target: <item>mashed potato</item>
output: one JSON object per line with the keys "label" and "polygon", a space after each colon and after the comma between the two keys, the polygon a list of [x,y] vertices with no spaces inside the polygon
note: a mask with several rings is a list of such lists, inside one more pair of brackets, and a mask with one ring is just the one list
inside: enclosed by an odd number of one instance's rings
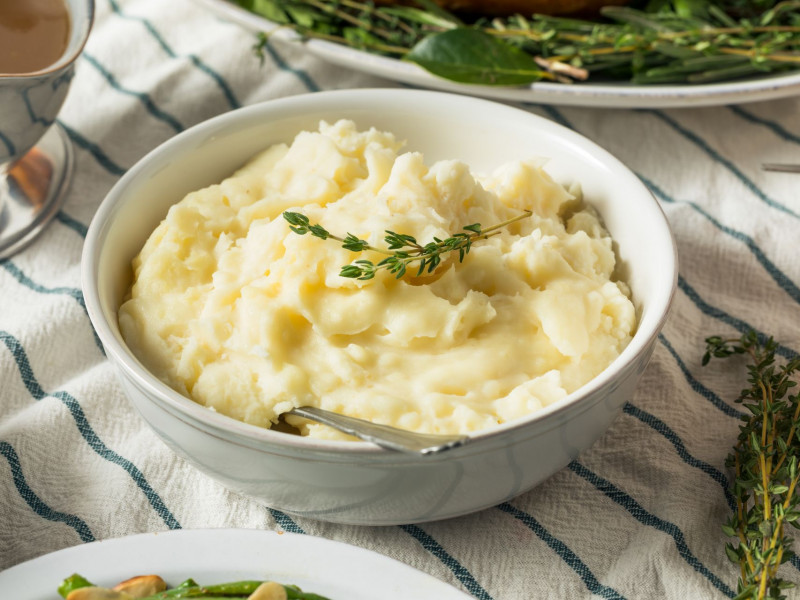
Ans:
{"label": "mashed potato", "polygon": [[[357,130],[351,121],[320,124],[319,132],[301,132],[290,146],[280,144],[268,149],[224,182],[193,193],[172,207],[133,263],[135,282],[118,315],[124,340],[143,363],[167,384],[203,405],[240,420],[267,428],[293,406],[311,405],[411,430],[446,433],[482,430],[527,415],[566,396],[600,373],[627,346],[635,328],[635,313],[626,284],[612,279],[616,263],[611,240],[597,216],[547,175],[535,160],[511,163],[480,179],[462,162],[442,161],[428,167],[419,153],[400,153],[401,144],[390,133]],[[415,267],[400,281],[384,270],[369,282],[340,277],[340,268],[358,258],[382,259],[377,253],[352,253],[334,241],[291,232],[281,213],[299,211],[340,237],[349,232],[382,248],[385,229],[412,235],[422,242],[447,237],[474,222],[485,228],[519,215],[526,208],[534,215],[502,229],[502,234],[475,242],[462,264],[452,255],[429,277],[414,278]],[[338,435],[322,425],[302,425],[306,434],[323,438]]]}

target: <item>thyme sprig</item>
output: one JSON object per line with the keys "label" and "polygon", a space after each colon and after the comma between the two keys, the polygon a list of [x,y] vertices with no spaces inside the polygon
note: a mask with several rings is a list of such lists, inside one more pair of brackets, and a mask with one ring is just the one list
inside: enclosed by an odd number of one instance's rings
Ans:
{"label": "thyme sprig", "polygon": [[735,540],[724,548],[729,558],[740,566],[737,600],[784,599],[783,591],[795,586],[778,575],[778,568],[795,554],[791,550],[793,539],[785,533],[786,524],[798,529],[800,495],[797,488],[800,477],[798,458],[800,454],[800,395],[790,393],[800,370],[800,357],[796,357],[781,365],[776,365],[775,354],[778,346],[773,339],[761,340],[752,330],[738,339],[724,339],[717,336],[707,338],[703,365],[713,359],[745,354],[752,362],[747,366],[749,387],[743,390],[737,400],[750,413],[744,416],[737,441],[726,461],[734,475],[733,494],[736,500],[736,510],[722,530]]}
{"label": "thyme sprig", "polygon": [[[461,83],[500,85],[522,85],[544,79],[570,84],[585,79],[626,80],[638,84],[687,83],[709,83],[800,68],[800,0],[632,0],[628,7],[605,6],[600,17],[592,20],[534,15],[516,15],[494,18],[463,19],[437,6],[432,0],[414,0],[412,4],[386,6],[369,0],[233,0],[242,6],[298,33],[302,38],[320,38],[364,51],[413,61],[434,74]],[[256,49],[262,54],[271,34],[261,34]]]}
{"label": "thyme sprig", "polygon": [[307,216],[301,213],[286,211],[282,215],[289,224],[290,230],[299,235],[310,234],[315,237],[325,240],[332,239],[340,242],[344,249],[354,252],[373,251],[387,256],[377,263],[367,259],[357,259],[352,263],[341,268],[340,276],[362,280],[372,280],[378,270],[387,270],[398,279],[402,278],[406,273],[408,265],[415,262],[420,262],[415,276],[433,272],[441,263],[442,256],[454,252],[458,252],[459,262],[463,262],[475,241],[499,234],[502,228],[531,216],[532,212],[526,209],[523,214],[483,229],[479,223],[463,226],[463,232],[458,232],[445,239],[434,237],[432,241],[424,244],[419,243],[414,236],[386,230],[384,240],[388,248],[376,247],[350,233],[343,237],[332,234],[320,224],[312,224]]}

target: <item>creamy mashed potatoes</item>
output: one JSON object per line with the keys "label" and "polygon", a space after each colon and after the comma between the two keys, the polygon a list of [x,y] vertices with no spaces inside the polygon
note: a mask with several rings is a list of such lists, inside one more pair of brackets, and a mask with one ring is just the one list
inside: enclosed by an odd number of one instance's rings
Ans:
{"label": "creamy mashed potatoes", "polygon": [[[293,406],[311,405],[411,430],[450,433],[481,430],[532,413],[576,390],[607,367],[628,343],[635,328],[635,313],[626,284],[614,280],[615,258],[611,240],[593,211],[552,180],[535,161],[515,162],[479,179],[460,161],[442,161],[428,167],[419,153],[400,153],[401,144],[389,133],[357,130],[351,121],[341,121],[299,134],[290,146],[279,144],[265,151],[223,183],[192,193],[172,208],[134,261],[135,280],[129,297],[118,311],[124,339],[142,362],[167,384],[201,404],[242,421],[268,427]],[[500,235],[475,242],[462,264],[452,255],[431,277],[415,279],[416,267],[400,280],[383,270],[370,282],[340,277],[340,267],[362,257],[378,262],[381,254],[347,252],[336,241],[292,233],[282,215],[285,210],[300,212],[340,237],[349,232],[381,248],[386,229],[415,236],[421,242],[444,238],[475,222],[485,228],[519,215],[526,208],[534,214],[503,229]],[[329,428],[303,424],[304,433],[319,437],[337,436]]]}

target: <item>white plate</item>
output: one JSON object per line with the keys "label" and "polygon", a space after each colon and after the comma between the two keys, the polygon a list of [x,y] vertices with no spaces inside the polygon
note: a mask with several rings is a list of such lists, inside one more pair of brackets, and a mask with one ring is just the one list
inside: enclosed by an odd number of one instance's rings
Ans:
{"label": "white plate", "polygon": [[[538,82],[526,87],[499,87],[459,84],[434,76],[415,64],[372,54],[330,42],[314,39],[301,42],[299,36],[288,30],[279,30],[275,35],[301,43],[313,54],[332,63],[407,84],[508,101],[595,107],[628,108],[657,108],[711,106],[774,99],[800,94],[800,71],[728,82],[697,85],[661,85],[639,86],[623,83],[585,83],[569,85],[546,82]],[[220,16],[237,23],[255,32],[274,30],[278,25],[225,0],[196,0]]]}
{"label": "white plate", "polygon": [[388,557],[357,547],[307,535],[243,529],[207,529],[203,530],[181,530],[143,534],[86,544],[58,551],[18,565],[0,573],[1,598],[24,600],[52,600],[58,597],[57,588],[63,579],[76,572],[99,585],[113,585],[132,576],[144,574],[159,574],[172,586],[192,576],[200,585],[248,579],[270,579],[286,584],[296,584],[306,591],[326,596],[333,600],[468,600],[469,596],[433,577]]}

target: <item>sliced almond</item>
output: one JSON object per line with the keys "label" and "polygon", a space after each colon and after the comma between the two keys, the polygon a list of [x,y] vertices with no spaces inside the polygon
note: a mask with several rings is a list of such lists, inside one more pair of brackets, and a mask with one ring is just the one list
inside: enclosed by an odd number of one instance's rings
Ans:
{"label": "sliced almond", "polygon": [[66,600],[132,600],[131,596],[125,593],[106,588],[96,587],[84,587],[72,591],[67,595]]}
{"label": "sliced almond", "polygon": [[248,600],[287,600],[287,594],[285,588],[281,585],[275,582],[263,582],[248,598]]}
{"label": "sliced almond", "polygon": [[167,586],[166,582],[160,577],[156,575],[143,575],[129,579],[118,584],[112,590],[122,592],[135,599],[147,597],[166,590]]}

